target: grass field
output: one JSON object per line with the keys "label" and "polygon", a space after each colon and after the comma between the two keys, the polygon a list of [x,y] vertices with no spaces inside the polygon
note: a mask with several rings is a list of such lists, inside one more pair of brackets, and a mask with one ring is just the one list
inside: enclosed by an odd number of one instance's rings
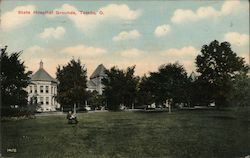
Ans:
{"label": "grass field", "polygon": [[[119,112],[93,113],[84,113],[78,114],[79,125],[68,125],[65,116],[51,116],[37,117],[36,119],[9,121],[2,122],[2,154],[5,156],[23,158],[37,158],[42,157],[51,158],[78,157],[103,158],[120,157],[135,158],[158,157],[176,157],[180,158],[211,157],[227,158],[232,157],[243,157],[250,154],[250,113],[237,113],[229,111],[181,111],[170,114],[165,112],[159,113]],[[16,152],[11,151],[7,152],[8,149],[16,149]]]}

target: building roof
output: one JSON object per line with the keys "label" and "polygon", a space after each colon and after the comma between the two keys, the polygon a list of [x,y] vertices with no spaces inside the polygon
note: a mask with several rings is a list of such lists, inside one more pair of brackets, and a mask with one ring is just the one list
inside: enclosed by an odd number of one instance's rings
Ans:
{"label": "building roof", "polygon": [[98,77],[102,77],[100,76],[104,77],[107,76],[105,73],[106,68],[105,68],[103,64],[102,64],[98,65],[98,66],[90,77],[90,79],[91,79]]}
{"label": "building roof", "polygon": [[96,85],[92,80],[88,80],[90,81],[87,81],[87,87],[91,88],[89,87],[95,87]]}
{"label": "building roof", "polygon": [[43,63],[41,60],[39,70],[34,73],[31,77],[31,81],[44,81],[53,82],[57,82],[57,80],[50,76],[48,72],[46,72],[43,68]]}

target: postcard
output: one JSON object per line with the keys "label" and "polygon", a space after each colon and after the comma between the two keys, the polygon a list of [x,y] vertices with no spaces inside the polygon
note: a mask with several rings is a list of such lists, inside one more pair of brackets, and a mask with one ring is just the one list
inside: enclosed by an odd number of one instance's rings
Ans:
{"label": "postcard", "polygon": [[39,157],[73,157],[96,157],[100,158],[119,157],[127,158],[176,157],[242,157],[250,158],[250,75],[249,66],[250,62],[249,41],[249,1],[245,0],[198,1],[144,0],[137,1],[127,0],[111,1],[93,0],[56,0],[52,1],[32,0],[1,0],[1,26],[0,30],[1,66],[1,148],[0,157],[34,158]]}

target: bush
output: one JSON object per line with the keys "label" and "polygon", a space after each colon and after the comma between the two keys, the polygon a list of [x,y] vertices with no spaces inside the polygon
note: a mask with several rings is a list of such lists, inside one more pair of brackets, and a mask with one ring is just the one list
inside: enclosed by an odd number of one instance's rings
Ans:
{"label": "bush", "polygon": [[30,109],[26,107],[10,108],[2,107],[1,110],[1,116],[4,117],[19,117],[24,116],[28,117],[35,114],[35,111]]}

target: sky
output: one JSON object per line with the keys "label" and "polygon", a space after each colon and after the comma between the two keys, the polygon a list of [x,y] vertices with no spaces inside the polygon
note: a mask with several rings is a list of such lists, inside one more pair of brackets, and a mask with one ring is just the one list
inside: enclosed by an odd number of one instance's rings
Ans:
{"label": "sky", "polygon": [[200,52],[202,46],[209,43],[214,40],[221,42],[227,41],[231,43],[232,50],[242,57],[249,63],[249,2],[245,0],[240,1],[236,0],[220,1],[158,1],[152,0],[128,1],[124,0],[116,1],[64,1],[60,0],[52,1],[35,1],[11,0],[13,1],[1,0],[1,9],[0,46],[8,45],[8,52],[23,51],[21,57],[28,69],[34,72],[38,70],[40,61],[43,61],[45,70],[52,76],[55,77],[56,67],[66,65],[72,58],[76,59],[80,59],[87,69],[88,77],[92,74],[94,70],[99,64],[103,64],[107,68],[114,66],[124,69],[130,66],[136,65],[135,74],[140,76],[147,74],[151,71],[157,71],[158,67],[163,64],[178,62],[183,65],[188,73],[196,70],[194,62],[196,57]]}

